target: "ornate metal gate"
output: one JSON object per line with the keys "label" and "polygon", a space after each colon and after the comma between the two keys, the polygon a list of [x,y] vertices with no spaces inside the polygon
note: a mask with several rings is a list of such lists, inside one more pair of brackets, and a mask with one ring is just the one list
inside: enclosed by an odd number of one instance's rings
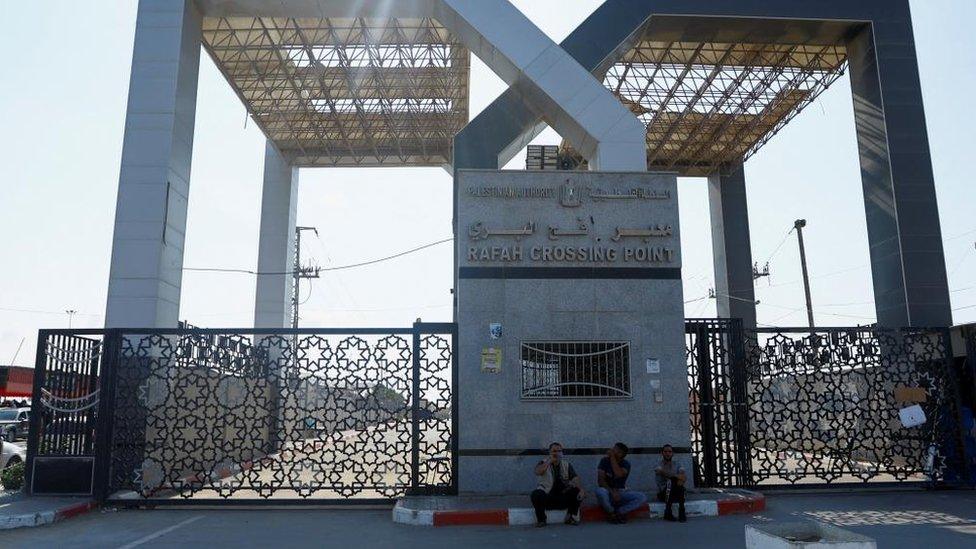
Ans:
{"label": "ornate metal gate", "polygon": [[43,495],[91,495],[94,488],[98,411],[102,380],[102,365],[105,352],[104,343],[100,335],[81,336],[73,334],[40,331],[34,377],[33,400],[28,437],[28,453],[26,483],[28,493]]}
{"label": "ornate metal gate", "polygon": [[696,319],[686,321],[686,333],[690,414],[696,483],[703,487],[737,486],[749,484],[748,429],[745,379],[740,373],[743,367],[742,326],[740,320],[726,319]]}
{"label": "ornate metal gate", "polygon": [[103,338],[101,416],[94,487],[95,495],[114,504],[133,505],[205,504],[220,501],[242,504],[263,503],[384,503],[406,494],[447,494],[456,492],[455,350],[457,333],[455,324],[417,324],[405,329],[234,331],[196,329],[98,332]]}
{"label": "ornate metal gate", "polygon": [[[696,455],[696,472],[706,486],[779,486],[844,485],[871,483],[937,483],[957,479],[965,464],[965,447],[961,438],[958,382],[952,368],[949,330],[900,329],[894,330],[871,327],[816,329],[775,328],[744,331],[744,338],[736,338],[734,322],[689,321],[688,332],[693,441]],[[924,413],[924,424],[906,427],[899,413],[915,406]]]}

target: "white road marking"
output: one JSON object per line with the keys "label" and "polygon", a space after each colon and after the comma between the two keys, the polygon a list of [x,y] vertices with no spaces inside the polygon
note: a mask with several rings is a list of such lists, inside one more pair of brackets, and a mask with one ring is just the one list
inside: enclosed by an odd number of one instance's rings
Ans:
{"label": "white road marking", "polygon": [[174,525],[155,532],[144,537],[122,546],[118,549],[131,549],[163,536],[177,529],[204,518],[204,515],[199,515],[191,518]]}

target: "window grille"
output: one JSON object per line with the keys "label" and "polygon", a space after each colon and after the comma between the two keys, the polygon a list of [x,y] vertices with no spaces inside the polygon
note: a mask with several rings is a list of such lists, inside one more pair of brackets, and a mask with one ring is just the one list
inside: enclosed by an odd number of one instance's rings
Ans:
{"label": "window grille", "polygon": [[627,399],[632,397],[630,378],[630,352],[629,342],[611,341],[575,341],[563,342],[529,341],[521,343],[522,398],[529,400]]}

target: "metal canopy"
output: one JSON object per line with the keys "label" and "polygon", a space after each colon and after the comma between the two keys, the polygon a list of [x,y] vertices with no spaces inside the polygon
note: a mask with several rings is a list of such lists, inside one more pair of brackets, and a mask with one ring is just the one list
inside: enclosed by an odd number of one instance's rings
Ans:
{"label": "metal canopy", "polygon": [[753,20],[747,25],[736,25],[736,20],[674,17],[655,17],[639,35],[633,46],[607,72],[603,82],[647,125],[648,168],[675,170],[688,175],[703,175],[716,172],[723,164],[741,162],[752,156],[784,126],[844,73],[848,58],[842,35],[850,30],[850,24],[823,22],[766,22],[764,27]]}
{"label": "metal canopy", "polygon": [[450,32],[431,18],[293,18],[271,17],[205,17],[203,21],[203,45],[258,125],[295,167],[353,166],[441,166],[451,162],[454,135],[468,123],[470,54]]}

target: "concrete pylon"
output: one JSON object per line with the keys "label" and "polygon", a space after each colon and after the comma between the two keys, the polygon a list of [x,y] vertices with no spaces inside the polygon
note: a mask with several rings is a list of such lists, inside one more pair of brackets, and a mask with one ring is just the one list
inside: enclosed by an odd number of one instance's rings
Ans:
{"label": "concrete pylon", "polygon": [[174,328],[178,325],[184,248],[201,40],[201,17],[193,0],[159,0],[139,3],[118,193],[106,314],[106,327],[153,328]]}
{"label": "concrete pylon", "polygon": [[722,318],[741,318],[744,328],[756,328],[757,320],[748,212],[743,163],[726,166],[721,172],[708,178],[716,299],[718,316]]}
{"label": "concrete pylon", "polygon": [[293,167],[269,140],[266,145],[261,214],[255,308],[255,328],[290,328],[290,304],[294,280],[291,274],[295,249],[295,232],[297,209],[299,170]]}
{"label": "concrete pylon", "polygon": [[925,124],[925,116],[910,24],[899,34],[886,27],[865,26],[848,44],[850,71],[873,280],[878,324],[887,327],[943,327],[952,325],[952,315],[936,192]]}

